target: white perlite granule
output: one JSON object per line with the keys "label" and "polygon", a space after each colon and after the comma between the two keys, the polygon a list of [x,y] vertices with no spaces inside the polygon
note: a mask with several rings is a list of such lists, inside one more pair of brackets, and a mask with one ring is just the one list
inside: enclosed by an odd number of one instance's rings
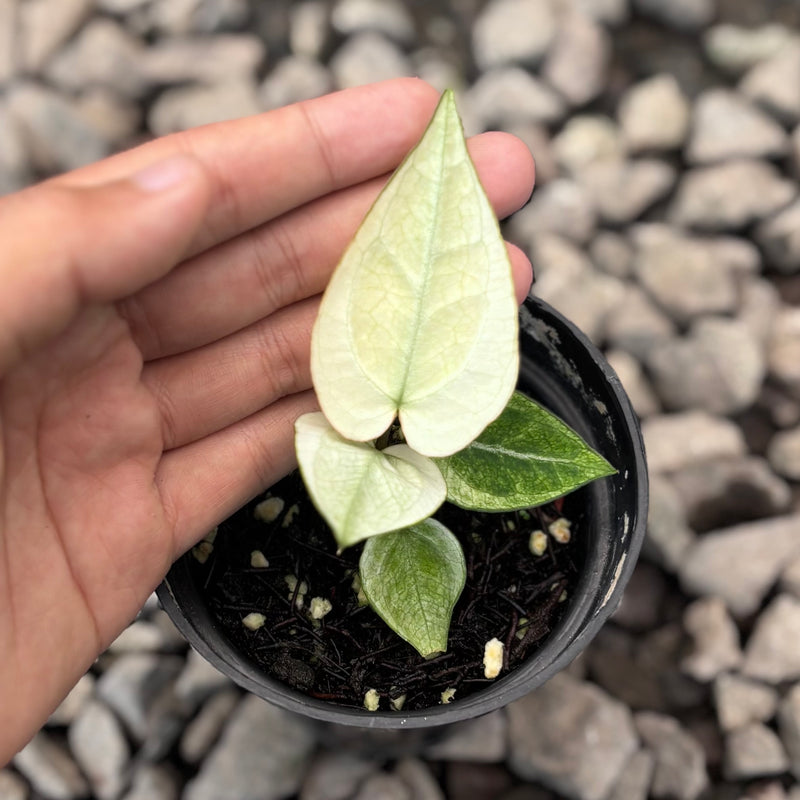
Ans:
{"label": "white perlite granule", "polygon": [[283,499],[278,497],[270,497],[257,504],[254,509],[254,516],[256,519],[266,523],[270,523],[276,520],[283,510],[285,503]]}
{"label": "white perlite granule", "polygon": [[370,689],[365,693],[364,700],[364,707],[369,711],[373,712],[379,709],[380,698],[378,692],[374,689]]}
{"label": "white perlite granule", "polygon": [[262,551],[258,550],[251,551],[250,564],[252,568],[269,568],[269,562]]}
{"label": "white perlite granule", "polygon": [[547,535],[541,530],[536,530],[531,533],[529,540],[529,550],[534,556],[539,557],[545,553],[547,548]]}
{"label": "white perlite granule", "polygon": [[498,676],[502,668],[503,664],[504,644],[498,638],[494,638],[486,642],[484,652],[483,662],[484,666],[484,674],[487,679],[493,679]]}
{"label": "white perlite granule", "polygon": [[560,517],[548,526],[548,530],[553,539],[561,544],[565,544],[569,542],[571,537],[571,522],[567,519],[563,517]]}
{"label": "white perlite granule", "polygon": [[309,608],[312,619],[316,620],[320,620],[326,616],[332,609],[332,603],[328,599],[320,597],[315,597],[311,599]]}
{"label": "white perlite granule", "polygon": [[257,630],[265,625],[266,618],[262,613],[252,612],[245,616],[242,621],[243,625],[250,630],[253,631]]}

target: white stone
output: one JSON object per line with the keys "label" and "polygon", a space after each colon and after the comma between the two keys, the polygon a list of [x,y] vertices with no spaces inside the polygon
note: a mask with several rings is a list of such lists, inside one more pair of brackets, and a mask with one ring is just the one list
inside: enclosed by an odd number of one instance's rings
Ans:
{"label": "white stone", "polygon": [[19,0],[5,0],[0,6],[0,84],[6,84],[17,72],[19,56],[17,52],[18,28]]}
{"label": "white stone", "polygon": [[94,691],[96,679],[91,673],[86,673],[79,680],[66,697],[49,717],[47,724],[55,726],[69,725],[76,717],[85,704],[89,701]]}
{"label": "white stone", "polygon": [[660,309],[646,292],[635,281],[627,281],[612,314],[608,315],[605,320],[605,335],[608,343],[625,351],[643,362],[655,345],[671,339],[676,334],[676,326],[668,316]]}
{"label": "white stone", "polygon": [[790,430],[777,432],[770,441],[767,454],[771,466],[780,474],[794,481],[800,481],[800,425]]}
{"label": "white stone", "polygon": [[772,57],[756,65],[742,79],[740,86],[742,92],[786,123],[795,124],[800,121],[800,81],[797,77],[800,72],[800,38],[789,42]]}
{"label": "white stone", "polygon": [[346,36],[366,30],[373,30],[404,43],[410,43],[416,38],[414,20],[405,4],[396,0],[338,0],[332,11],[331,19],[333,27],[340,33]]}
{"label": "white stone", "polygon": [[[800,607],[800,600],[787,594],[779,594],[761,614],[746,645],[743,672],[747,676],[777,684],[785,681],[800,679]],[[765,540],[764,545],[768,547],[772,543]],[[796,537],[796,544],[800,543],[800,537]]]}
{"label": "white stone", "polygon": [[634,85],[621,97],[618,113],[620,125],[625,142],[631,152],[673,150],[683,146],[689,127],[690,104],[673,75],[661,73]]}
{"label": "white stone", "polygon": [[18,4],[19,23],[18,36],[14,42],[22,68],[28,73],[35,74],[39,72],[56,52],[62,47],[87,19],[93,8],[93,0],[27,0]]}
{"label": "white stone", "polygon": [[740,428],[730,420],[698,410],[656,416],[644,422],[643,431],[650,470],[654,472],[671,472],[692,464],[715,458],[743,456],[746,451],[746,445]]}
{"label": "white stone", "polygon": [[481,71],[504,64],[516,62],[527,64],[535,64],[543,57],[555,37],[557,26],[552,0],[491,0],[475,20],[472,33],[473,51],[476,63]]}
{"label": "white stone", "polygon": [[792,34],[791,30],[784,26],[776,23],[771,23],[756,27],[742,27],[730,24],[719,24],[709,29],[704,37],[704,50],[710,61],[718,67],[737,76],[760,62],[773,56],[791,40]]}
{"label": "white stone", "polygon": [[761,157],[772,158],[782,156],[788,151],[788,140],[784,129],[773,119],[753,105],[743,96],[735,92],[720,88],[713,88],[701,94],[694,106],[691,135],[686,148],[686,157],[690,164],[702,164],[742,157]]}
{"label": "white stone", "polygon": [[330,92],[332,85],[332,80],[326,68],[318,62],[310,58],[298,56],[290,56],[281,60],[266,77],[261,86],[260,95],[263,107],[268,110],[314,98]]}
{"label": "white stone", "polygon": [[796,779],[800,780],[800,683],[796,683],[781,702],[778,714],[778,727],[783,744],[790,760],[792,773]]}
{"label": "white stone", "polygon": [[777,580],[784,565],[792,558],[800,554],[800,537],[796,534],[800,527],[800,515],[795,514],[747,523],[706,534],[695,543],[687,554],[680,578],[684,589],[692,594],[720,596],[736,616],[744,616],[757,610],[762,600]]}
{"label": "white stone", "polygon": [[508,726],[505,711],[495,711],[481,717],[460,723],[452,729],[448,729],[443,738],[437,741],[425,750],[425,759],[460,762],[493,763],[504,761],[506,756]]}
{"label": "white stone", "polygon": [[182,87],[166,90],[157,97],[150,110],[147,121],[148,127],[152,134],[159,136],[190,129],[202,125],[240,118],[256,114],[262,110],[256,87],[249,82],[237,81],[232,83],[212,86],[198,86]]}
{"label": "white stone", "polygon": [[28,788],[24,781],[13,772],[7,769],[0,769],[0,797],[4,800],[28,800],[29,796]]}
{"label": "white stone", "polygon": [[303,0],[291,4],[289,11],[289,40],[291,49],[294,54],[314,59],[320,59],[328,37],[328,27],[330,12],[328,3],[323,0]]}
{"label": "white stone", "polygon": [[723,773],[726,779],[733,781],[780,774],[787,770],[789,764],[787,756],[778,736],[770,729],[759,723],[751,723],[743,727],[732,731],[726,736]]}
{"label": "white stone", "polygon": [[643,371],[640,362],[632,355],[622,349],[612,349],[605,353],[607,361],[619,378],[639,418],[643,419],[660,412],[660,405],[653,389]]}
{"label": "white stone", "polygon": [[800,308],[785,306],[779,310],[775,318],[768,353],[768,362],[770,375],[791,391],[794,396],[800,399]]}
{"label": "white stone", "polygon": [[767,219],[758,226],[754,232],[754,238],[764,250],[767,262],[771,267],[784,274],[795,274],[800,273],[800,201],[796,201],[774,216]]}
{"label": "white stone", "polygon": [[575,13],[561,19],[559,29],[542,67],[542,76],[573,106],[581,106],[596,98],[605,88],[607,70],[611,55],[611,40],[605,29],[582,14]]}
{"label": "white stone", "polygon": [[199,764],[206,756],[216,741],[227,720],[233,712],[240,699],[240,693],[233,689],[225,689],[212,695],[200,708],[195,717],[188,722],[180,738],[179,751],[182,759],[191,764]]}
{"label": "white stone", "polygon": [[619,161],[624,158],[625,150],[620,131],[616,124],[608,117],[601,115],[577,115],[570,118],[562,130],[553,140],[553,146],[557,162],[568,174],[576,175],[589,165],[598,162]]}
{"label": "white stone", "polygon": [[772,687],[735,674],[722,674],[716,679],[713,689],[714,700],[719,724],[724,733],[754,722],[767,722],[774,716],[778,703],[778,694]]}
{"label": "white stone", "polygon": [[47,733],[41,731],[13,757],[13,765],[31,784],[36,791],[53,800],[71,800],[88,796],[89,786],[65,747]]}
{"label": "white stone", "polygon": [[634,8],[643,15],[675,29],[686,31],[693,31],[704,27],[713,19],[715,12],[715,0],[671,0],[667,2],[660,0],[632,0]]}
{"label": "white stone", "polygon": [[408,58],[394,43],[380,34],[370,31],[352,35],[336,52],[331,59],[329,64],[336,86],[340,88],[348,88],[404,76],[413,75],[413,68]]}
{"label": "white stone", "polygon": [[693,649],[681,662],[682,671],[698,681],[703,683],[711,681],[724,671],[738,667],[742,660],[738,629],[728,613],[723,601],[716,597],[708,597],[694,602],[686,608],[683,619],[684,626],[693,641]]}

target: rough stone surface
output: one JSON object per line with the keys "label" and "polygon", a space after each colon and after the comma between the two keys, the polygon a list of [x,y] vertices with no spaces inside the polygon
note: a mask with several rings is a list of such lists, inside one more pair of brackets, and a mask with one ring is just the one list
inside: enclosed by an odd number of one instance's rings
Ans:
{"label": "rough stone surface", "polygon": [[518,67],[504,67],[485,72],[464,94],[464,109],[473,121],[472,125],[479,131],[496,126],[504,127],[515,123],[551,124],[562,118],[566,110],[564,102],[551,88],[525,70]]}
{"label": "rough stone surface", "polygon": [[497,711],[468,722],[447,733],[444,738],[426,749],[425,755],[433,760],[483,762],[503,762],[507,750],[508,726],[506,715],[504,711]]}
{"label": "rough stone surface", "polygon": [[76,719],[70,726],[68,739],[71,750],[83,772],[88,779],[94,793],[100,800],[115,800],[120,794],[125,783],[126,771],[130,757],[130,749],[119,721],[105,705],[95,700],[84,705]]}
{"label": "rough stone surface", "polygon": [[696,168],[685,173],[680,182],[670,212],[670,218],[675,224],[707,230],[735,230],[768,217],[790,203],[796,193],[796,187],[788,181],[769,163],[755,160],[737,159],[722,164]]}
{"label": "rough stone surface", "polygon": [[238,692],[232,689],[225,689],[214,694],[204,703],[195,717],[189,722],[180,739],[179,750],[182,758],[189,764],[199,764],[208,753],[218,738],[227,720],[236,706],[240,697]]}
{"label": "rough stone surface", "polygon": [[[787,594],[780,594],[770,604],[760,616],[746,646],[743,671],[747,676],[773,683],[800,679],[800,608],[800,600]],[[795,528],[795,539],[797,532],[798,528]]]}
{"label": "rough stone surface", "polygon": [[688,411],[658,416],[646,421],[643,426],[643,431],[650,469],[654,472],[674,471],[693,463],[718,458],[743,456],[747,449],[740,429],[727,419],[701,411]]}
{"label": "rough stone surface", "polygon": [[558,163],[567,173],[576,176],[591,164],[608,161],[620,162],[624,156],[625,148],[619,128],[610,118],[602,115],[587,115],[572,116],[553,140],[554,152]]}
{"label": "rough stone surface", "polygon": [[11,771],[7,769],[0,769],[0,796],[5,800],[28,800],[29,796],[28,788],[24,781]]}
{"label": "rough stone surface", "polygon": [[670,573],[675,573],[680,567],[688,550],[696,538],[686,521],[685,511],[679,495],[672,484],[657,472],[651,476],[650,489],[650,503],[649,507],[646,538],[643,544],[642,555]]}
{"label": "rough stone surface", "polygon": [[385,800],[414,800],[411,789],[403,780],[393,775],[382,773],[377,773],[368,777],[354,796],[354,800],[370,800],[374,798],[385,798]]}
{"label": "rough stone surface", "polygon": [[665,715],[649,712],[639,712],[635,718],[638,732],[644,742],[655,755],[655,764],[651,793],[653,798],[676,798],[676,800],[696,800],[707,787],[708,781],[704,753],[698,741],[690,734],[674,719]]}
{"label": "rough stone surface", "polygon": [[323,65],[314,59],[303,56],[290,56],[281,60],[266,77],[260,88],[260,98],[265,111],[320,96],[330,91],[332,87],[330,75]]}
{"label": "rough stone surface", "polygon": [[712,21],[715,11],[714,0],[675,0],[669,3],[664,3],[659,0],[633,0],[633,7],[643,15],[673,28],[686,31],[691,31],[702,27]]}
{"label": "rough stone surface", "polygon": [[689,127],[690,115],[690,104],[673,75],[660,74],[632,86],[621,99],[618,112],[622,133],[630,152],[673,150],[683,146]]}
{"label": "rough stone surface", "polygon": [[349,88],[367,84],[372,82],[405,76],[413,74],[413,68],[406,56],[393,42],[376,32],[368,31],[349,37],[331,59],[330,68],[337,88]]}
{"label": "rough stone surface", "polygon": [[675,169],[663,161],[652,159],[641,159],[628,162],[611,161],[589,165],[579,174],[578,179],[586,188],[603,221],[612,226],[634,221],[657,201],[665,197],[672,188],[676,179]]}
{"label": "rough stone surface", "polygon": [[606,351],[606,359],[619,378],[638,416],[643,419],[658,413],[661,409],[657,396],[642,369],[640,362],[632,355],[621,349]]}
{"label": "rough stone surface", "polygon": [[181,780],[177,771],[168,766],[142,763],[134,770],[130,790],[123,796],[122,800],[179,800]]}
{"label": "rough stone surface", "polygon": [[291,795],[299,789],[315,741],[305,720],[280,710],[251,695],[244,698],[231,716],[220,740],[203,764],[197,776],[188,784],[184,794],[185,800],[277,800]]}
{"label": "rough stone surface", "polygon": [[708,30],[704,37],[704,50],[710,61],[719,68],[734,75],[739,75],[757,64],[774,56],[791,40],[792,31],[784,25],[775,23],[756,26],[741,26],[728,23],[716,25]]}
{"label": "rough stone surface", "polygon": [[800,272],[800,201],[796,201],[774,216],[761,223],[754,232],[754,238],[764,250],[767,262],[771,267],[783,273],[792,274]]}
{"label": "rough stone surface", "polygon": [[719,317],[705,317],[696,321],[684,337],[655,345],[647,355],[646,364],[652,375],[654,385],[665,407],[675,410],[698,408],[719,414],[732,414],[750,407],[758,396],[766,370],[765,353],[747,326],[737,320]]}
{"label": "rough stone surface", "polygon": [[790,510],[792,495],[790,486],[773,472],[765,460],[759,457],[751,456],[739,459],[723,459],[707,461],[684,468],[672,476],[673,483],[682,498],[690,527],[699,532],[731,525],[737,522],[774,516]]}
{"label": "rough stone surface", "polygon": [[730,780],[744,780],[767,775],[775,775],[783,773],[789,766],[788,759],[778,736],[769,728],[759,723],[750,723],[729,733],[726,738],[724,769],[725,777]]}
{"label": "rough stone surface", "polygon": [[553,4],[548,0],[491,0],[475,21],[472,36],[472,44],[474,57],[480,69],[484,70],[500,65],[515,62],[530,64],[538,62],[546,53],[556,34],[557,27]]}
{"label": "rough stone surface", "polygon": [[405,758],[396,765],[394,775],[406,785],[410,791],[411,800],[446,800],[443,792],[428,766],[418,758]]}
{"label": "rough stone surface", "polygon": [[314,759],[307,772],[300,791],[300,800],[349,800],[369,775],[376,771],[377,765],[369,759],[360,757],[352,753],[341,753],[323,752]]}
{"label": "rough stone surface", "polygon": [[770,375],[791,391],[794,396],[800,399],[800,308],[787,306],[780,309],[775,317],[768,349],[768,364]]}
{"label": "rough stone surface", "polygon": [[781,576],[780,585],[782,589],[800,599],[800,556],[789,560]]}
{"label": "rough stone surface", "polygon": [[83,707],[91,698],[95,688],[96,679],[90,672],[83,676],[49,717],[47,725],[62,726],[69,725],[76,718]]}
{"label": "rough stone surface", "polygon": [[[794,514],[771,519],[742,524],[707,534],[699,539],[687,552],[680,576],[684,588],[691,594],[721,596],[735,616],[743,616],[755,612],[770,589],[776,582],[786,561],[800,552],[800,539],[797,535],[800,523],[800,515]],[[752,639],[747,646],[748,653],[752,646]],[[760,677],[758,671],[750,674]]]}
{"label": "rough stone surface", "polygon": [[510,738],[510,767],[522,779],[537,781],[575,800],[600,800],[605,797],[619,777],[627,761],[636,749],[637,743],[630,712],[591,684],[580,682],[562,673],[534,692],[509,706]]}
{"label": "rough stone surface", "polygon": [[770,464],[776,472],[794,481],[800,480],[800,425],[790,430],[777,433],[771,440],[767,454]]}
{"label": "rough stone surface", "polygon": [[781,703],[778,712],[778,728],[783,745],[790,761],[791,770],[795,777],[800,781],[800,682],[789,691]]}
{"label": "rough stone surface", "polygon": [[604,88],[606,73],[611,53],[611,42],[604,28],[581,13],[574,13],[561,19],[560,27],[543,65],[542,72],[545,79],[573,106],[582,106],[597,97]]}
{"label": "rough stone surface", "polygon": [[754,66],[743,79],[740,85],[741,91],[788,124],[795,124],[800,121],[800,84],[797,80],[797,76],[800,72],[800,40],[789,42],[770,58]]}
{"label": "rough stone surface", "polygon": [[714,682],[713,692],[718,721],[723,732],[731,731],[754,722],[767,722],[774,716],[778,703],[778,693],[771,687],[736,674],[720,674]]}
{"label": "rough stone surface", "polygon": [[634,274],[662,308],[666,309],[675,321],[684,326],[697,317],[706,314],[728,314],[736,310],[739,297],[736,274],[720,249],[710,245],[710,240],[687,236],[659,223],[634,227],[635,253],[633,263]]}
{"label": "rough stone surface", "polygon": [[613,231],[601,230],[591,241],[589,247],[589,254],[592,261],[600,270],[616,277],[623,279],[629,278],[632,273],[633,249],[626,237]]}
{"label": "rough stone surface", "polygon": [[644,291],[638,284],[629,282],[624,288],[612,315],[606,319],[605,328],[606,341],[609,345],[627,352],[640,361],[644,361],[652,348],[658,344],[669,341],[676,334],[676,325],[655,303],[649,294]]}
{"label": "rough stone surface", "polygon": [[626,765],[617,783],[609,796],[608,800],[647,800],[655,766],[655,758],[649,750],[639,750],[631,758]]}
{"label": "rough stone surface", "polygon": [[784,155],[788,149],[788,140],[785,131],[775,120],[753,105],[738,93],[722,89],[711,89],[701,95],[694,108],[691,134],[686,149],[686,156],[690,163],[701,164],[741,157],[761,157],[772,158]]}
{"label": "rough stone surface", "polygon": [[366,30],[375,30],[403,43],[413,42],[415,35],[414,21],[405,4],[394,0],[339,0],[333,8],[331,15],[332,26],[341,34],[349,35]]}
{"label": "rough stone surface", "polygon": [[729,615],[724,603],[719,597],[709,597],[693,602],[684,613],[684,627],[693,640],[693,649],[683,660],[681,665],[684,672],[699,682],[709,682],[725,671],[738,667],[742,660],[738,629]]}
{"label": "rough stone surface", "polygon": [[79,768],[66,749],[48,733],[38,732],[31,741],[13,757],[13,766],[21,772],[37,792],[53,800],[75,800],[86,797],[89,793],[89,787]]}
{"label": "rough stone surface", "polygon": [[[35,73],[41,70],[52,56],[65,44],[87,18],[92,8],[92,0],[30,0],[19,4],[19,22],[17,44],[17,57],[23,70],[29,73]],[[15,4],[6,2],[5,6],[12,8]]]}

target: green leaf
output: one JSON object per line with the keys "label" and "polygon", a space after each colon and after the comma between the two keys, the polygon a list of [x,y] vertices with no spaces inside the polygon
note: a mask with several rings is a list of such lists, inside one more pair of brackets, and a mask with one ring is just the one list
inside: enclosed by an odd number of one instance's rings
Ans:
{"label": "green leaf", "polygon": [[452,92],[445,92],[422,139],[395,173],[375,203],[342,258],[325,293],[313,332],[311,362],[314,386],[323,412],[343,438],[359,441],[376,440],[398,416],[406,440],[414,450],[428,456],[447,456],[465,447],[504,409],[518,376],[517,308],[509,259],[494,213],[479,181],[467,149]]}
{"label": "green leaf", "polygon": [[505,511],[540,505],[566,494],[591,481],[617,472],[606,460],[587,445],[579,435],[551,413],[520,393],[515,393],[503,413],[466,449],[447,458],[436,460],[447,484],[448,501],[464,508],[483,511]]}
{"label": "green leaf", "polygon": [[426,658],[445,651],[452,612],[466,581],[466,568],[463,552],[457,538],[437,520],[429,519],[416,525],[369,539],[366,543],[360,561],[359,568],[363,589],[372,607],[391,628]]}
{"label": "green leaf", "polygon": [[331,528],[341,549],[368,537],[416,523],[432,514],[445,500],[446,487],[440,472],[433,461],[416,453],[405,445],[395,445],[379,452],[371,443],[350,442],[344,439],[330,426],[323,414],[316,412],[301,416],[295,423],[295,446],[302,476],[314,503]]}

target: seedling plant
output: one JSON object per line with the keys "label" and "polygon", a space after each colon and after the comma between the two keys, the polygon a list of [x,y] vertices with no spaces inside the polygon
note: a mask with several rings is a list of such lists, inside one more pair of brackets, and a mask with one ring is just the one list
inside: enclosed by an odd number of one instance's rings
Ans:
{"label": "seedling plant", "polygon": [[372,609],[425,658],[446,651],[451,614],[467,579],[464,555],[455,535],[432,516],[445,501],[469,510],[499,512],[525,509],[547,503],[616,470],[562,421],[515,389],[519,368],[518,315],[509,257],[495,216],[469,155],[452,91],[446,91],[424,135],[387,183],[345,252],[325,292],[312,334],[311,373],[321,411],[300,416],[295,425],[298,463],[311,499],[330,527],[340,550],[365,542],[359,565],[360,583]]}

